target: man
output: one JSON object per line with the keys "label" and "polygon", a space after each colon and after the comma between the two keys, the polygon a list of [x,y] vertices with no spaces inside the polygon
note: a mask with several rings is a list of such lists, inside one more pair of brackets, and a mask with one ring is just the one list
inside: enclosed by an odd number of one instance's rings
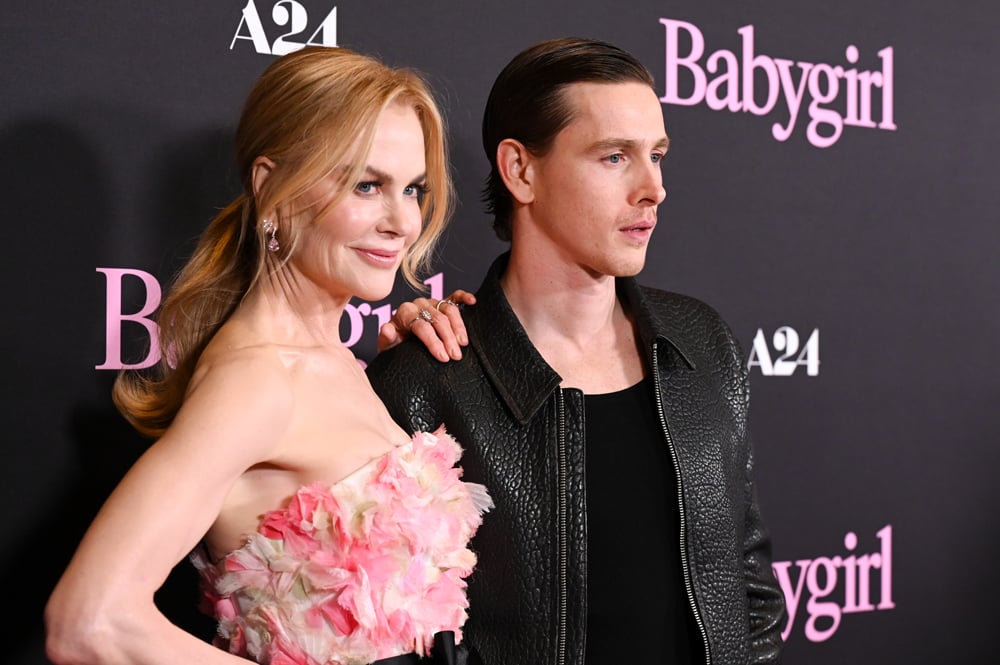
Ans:
{"label": "man", "polygon": [[[516,56],[495,81],[484,113],[483,140],[491,168],[485,195],[497,235],[512,247],[494,263],[463,318],[470,343],[461,360],[441,364],[416,340],[380,353],[369,367],[369,378],[395,418],[410,430],[434,428],[442,422],[464,447],[465,479],[486,484],[496,504],[472,543],[480,558],[469,585],[470,613],[464,637],[488,665],[614,663],[777,663],[780,656],[785,601],[771,571],[770,544],[757,507],[748,421],[748,379],[743,357],[728,327],[711,308],[692,298],[639,286],[632,277],[642,269],[664,191],[659,165],[669,145],[651,75],[633,56],[611,45],[594,40],[560,39],[539,43]],[[401,307],[383,342],[393,343],[401,328],[431,326],[454,348],[449,322],[459,318],[450,300]]]}

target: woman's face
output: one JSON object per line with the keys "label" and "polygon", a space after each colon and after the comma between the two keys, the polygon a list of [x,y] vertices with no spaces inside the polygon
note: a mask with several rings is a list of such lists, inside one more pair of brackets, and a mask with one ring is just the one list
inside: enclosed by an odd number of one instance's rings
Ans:
{"label": "woman's face", "polygon": [[325,207],[340,185],[335,174],[312,188],[305,196],[318,215],[302,228],[294,264],[309,279],[336,297],[378,300],[386,297],[392,290],[397,270],[406,252],[419,236],[422,223],[420,205],[426,178],[425,153],[422,127],[415,111],[410,105],[394,104],[385,110],[376,125],[373,143],[359,182],[333,207]]}

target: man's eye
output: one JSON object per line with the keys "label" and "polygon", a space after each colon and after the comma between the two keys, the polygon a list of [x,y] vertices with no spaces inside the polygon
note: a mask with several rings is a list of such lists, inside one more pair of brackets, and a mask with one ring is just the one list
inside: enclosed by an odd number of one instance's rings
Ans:
{"label": "man's eye", "polygon": [[609,155],[606,159],[609,163],[616,164],[620,163],[624,157],[620,152],[615,154]]}
{"label": "man's eye", "polygon": [[664,157],[665,156],[659,153],[653,153],[651,156],[651,161],[656,164],[660,163]]}

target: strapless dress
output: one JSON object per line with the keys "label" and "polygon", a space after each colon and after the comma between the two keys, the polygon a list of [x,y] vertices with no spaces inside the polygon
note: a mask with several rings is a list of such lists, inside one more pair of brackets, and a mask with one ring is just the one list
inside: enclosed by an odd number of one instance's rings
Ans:
{"label": "strapless dress", "polygon": [[484,486],[461,481],[460,445],[440,427],[435,433],[419,432],[408,442],[375,459],[333,485],[316,482],[300,487],[285,507],[264,514],[258,529],[240,548],[213,562],[201,546],[189,555],[201,578],[203,609],[219,622],[215,645],[265,665],[362,665],[404,654],[427,655],[437,633],[452,631],[456,642],[461,642],[461,629],[467,617],[466,579],[476,565],[476,555],[467,545],[493,504]]}

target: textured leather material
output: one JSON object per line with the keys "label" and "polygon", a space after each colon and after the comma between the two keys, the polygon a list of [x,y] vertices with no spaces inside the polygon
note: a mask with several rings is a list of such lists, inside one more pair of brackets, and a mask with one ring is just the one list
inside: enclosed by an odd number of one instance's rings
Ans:
{"label": "textured leather material", "polygon": [[[583,665],[586,639],[586,507],[583,396],[578,390],[559,388],[560,379],[535,350],[504,296],[499,281],[508,255],[498,257],[477,293],[477,304],[462,311],[471,341],[460,362],[439,363],[415,340],[378,355],[368,368],[370,380],[396,420],[411,431],[432,429],[443,423],[463,447],[464,480],[486,484],[496,504],[471,542],[480,560],[469,580],[470,617],[464,629],[465,641],[490,665],[540,664]],[[771,570],[770,542],[759,513],[753,481],[753,459],[747,421],[749,398],[748,378],[740,350],[727,326],[711,308],[696,299],[639,286],[633,279],[619,279],[618,294],[626,309],[634,316],[663,409],[664,441],[676,454],[683,498],[684,550],[696,611],[713,665],[779,662],[785,610],[783,596]],[[642,579],[630,579],[627,545],[622,546],[622,583],[642,584]]]}

